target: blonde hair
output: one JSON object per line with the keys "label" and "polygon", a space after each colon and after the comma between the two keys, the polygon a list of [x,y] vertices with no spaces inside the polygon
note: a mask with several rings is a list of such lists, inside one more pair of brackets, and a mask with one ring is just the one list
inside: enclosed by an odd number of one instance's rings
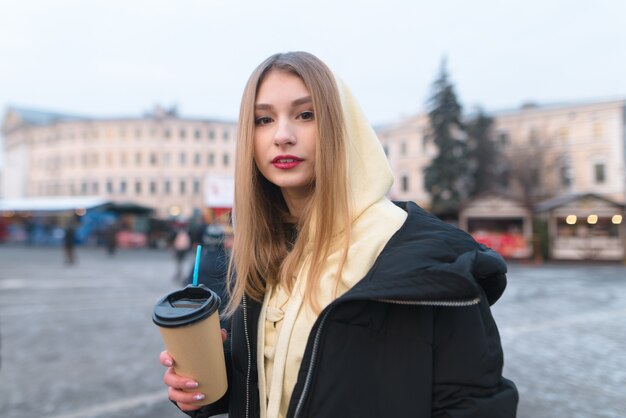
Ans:
{"label": "blonde hair", "polygon": [[[338,284],[348,251],[350,226],[347,184],[347,161],[344,122],[339,91],[332,72],[320,59],[306,52],[290,52],[273,55],[260,64],[250,76],[243,93],[238,124],[236,159],[234,208],[235,234],[228,275],[229,303],[225,312],[230,315],[236,310],[244,294],[257,301],[262,301],[267,288],[279,284],[292,291],[293,279],[304,261],[305,248],[310,254],[305,300],[319,313],[316,291],[325,261],[329,255],[338,224],[342,230],[343,250],[336,277]],[[293,238],[293,221],[279,188],[264,178],[254,163],[253,143],[256,95],[263,80],[272,71],[283,71],[298,76],[304,83],[311,96],[317,128],[317,140],[314,175],[310,196],[305,209],[295,225],[297,238]]]}

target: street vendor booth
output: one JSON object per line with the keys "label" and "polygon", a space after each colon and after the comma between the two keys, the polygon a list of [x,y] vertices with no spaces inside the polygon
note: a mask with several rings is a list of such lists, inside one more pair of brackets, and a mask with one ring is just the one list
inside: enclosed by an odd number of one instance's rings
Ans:
{"label": "street vendor booth", "polygon": [[464,203],[461,207],[459,213],[459,226],[470,234],[479,242],[484,244],[498,252],[505,258],[525,259],[532,256],[532,237],[533,233],[532,222],[532,211],[519,200],[500,192],[486,192]]}
{"label": "street vendor booth", "polygon": [[624,205],[595,194],[570,194],[558,197],[542,202],[535,207],[535,213],[547,219],[550,242],[549,250],[551,259],[572,260],[625,260],[625,254]]}
{"label": "street vendor booth", "polygon": [[100,243],[104,231],[109,225],[116,224],[121,228],[117,237],[120,247],[145,245],[149,214],[153,212],[151,208],[132,203],[112,201],[98,196],[57,196],[53,197],[31,197],[0,200],[0,222],[3,232],[0,236],[0,242],[23,243],[34,245],[60,245],[64,235],[64,229],[72,220],[77,221],[76,239],[77,243]]}

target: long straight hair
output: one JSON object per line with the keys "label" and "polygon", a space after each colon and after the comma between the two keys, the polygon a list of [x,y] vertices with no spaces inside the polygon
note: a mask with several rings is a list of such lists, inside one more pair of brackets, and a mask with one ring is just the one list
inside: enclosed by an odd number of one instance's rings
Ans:
{"label": "long straight hair", "polygon": [[[229,266],[228,287],[231,297],[225,313],[229,316],[236,310],[244,294],[257,301],[262,301],[267,288],[279,284],[291,291],[298,271],[304,264],[305,249],[309,255],[305,299],[315,311],[320,312],[316,291],[326,259],[338,243],[342,251],[336,278],[335,289],[340,279],[347,254],[350,237],[350,224],[348,202],[346,139],[343,114],[338,88],[333,74],[321,60],[307,52],[290,52],[273,55],[260,64],[250,76],[243,93],[238,124],[236,158],[234,205],[235,228],[233,248]],[[260,85],[270,71],[280,71],[295,75],[301,79],[311,95],[317,130],[314,172],[310,195],[300,218],[295,222],[290,214],[279,187],[266,180],[254,163],[255,102]],[[336,235],[341,231],[339,243]]]}

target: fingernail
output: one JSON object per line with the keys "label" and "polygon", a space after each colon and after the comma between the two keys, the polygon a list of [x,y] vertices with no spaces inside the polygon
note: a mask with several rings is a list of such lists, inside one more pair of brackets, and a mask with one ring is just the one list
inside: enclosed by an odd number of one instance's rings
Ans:
{"label": "fingernail", "polygon": [[193,399],[196,401],[200,401],[204,399],[205,397],[205,395],[203,394],[197,394],[195,395],[194,395]]}
{"label": "fingernail", "polygon": [[189,389],[197,388],[199,386],[197,382],[193,381],[189,381],[185,383],[186,388],[191,388]]}
{"label": "fingernail", "polygon": [[164,364],[169,367],[171,367],[173,364],[174,363],[170,360],[168,359],[164,361]]}

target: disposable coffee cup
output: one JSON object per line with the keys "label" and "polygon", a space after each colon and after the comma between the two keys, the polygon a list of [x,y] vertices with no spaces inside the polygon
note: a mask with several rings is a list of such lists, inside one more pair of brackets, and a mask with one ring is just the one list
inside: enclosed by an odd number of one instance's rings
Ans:
{"label": "disposable coffee cup", "polygon": [[202,285],[189,285],[183,289],[171,293],[165,296],[154,305],[153,314],[153,322],[158,326],[166,349],[174,359],[174,370],[179,375],[191,378],[198,382],[199,387],[188,392],[202,392],[206,397],[202,400],[194,403],[198,405],[204,405],[212,403],[220,399],[225,393],[227,389],[227,378],[218,310],[220,303],[219,295]]}

